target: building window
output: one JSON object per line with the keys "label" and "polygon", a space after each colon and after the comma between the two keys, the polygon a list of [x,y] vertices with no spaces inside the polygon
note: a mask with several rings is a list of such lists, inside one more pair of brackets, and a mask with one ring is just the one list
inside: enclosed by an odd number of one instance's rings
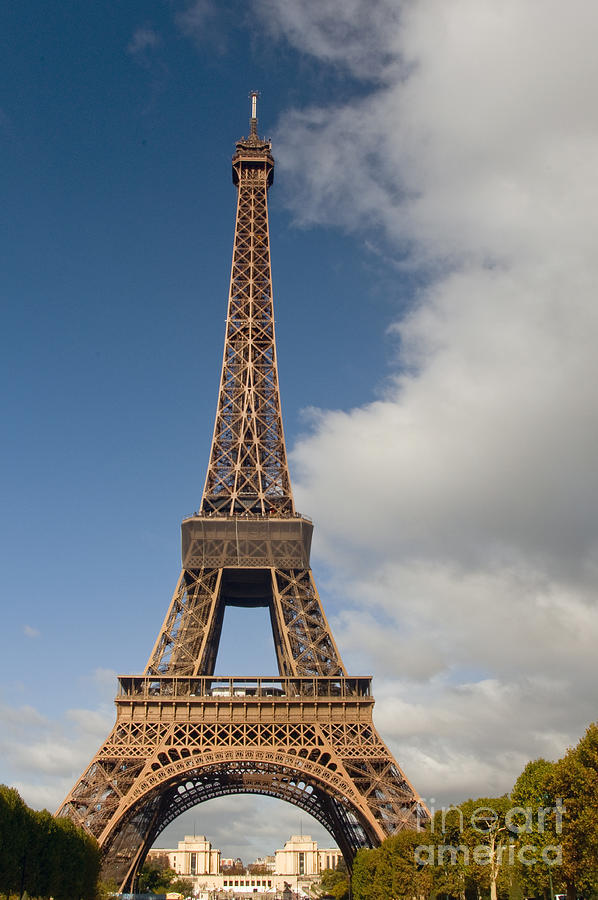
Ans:
{"label": "building window", "polygon": [[305,853],[300,851],[298,855],[299,859],[299,874],[304,876],[305,872]]}
{"label": "building window", "polygon": [[190,855],[190,874],[194,876],[197,872],[197,854],[193,852]]}

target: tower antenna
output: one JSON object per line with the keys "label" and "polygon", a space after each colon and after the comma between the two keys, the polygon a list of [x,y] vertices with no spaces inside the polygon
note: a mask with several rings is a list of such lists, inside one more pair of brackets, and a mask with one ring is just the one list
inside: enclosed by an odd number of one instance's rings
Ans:
{"label": "tower antenna", "polygon": [[249,93],[249,97],[251,100],[251,108],[250,129],[250,133],[257,135],[257,100],[259,96],[259,91],[254,90]]}

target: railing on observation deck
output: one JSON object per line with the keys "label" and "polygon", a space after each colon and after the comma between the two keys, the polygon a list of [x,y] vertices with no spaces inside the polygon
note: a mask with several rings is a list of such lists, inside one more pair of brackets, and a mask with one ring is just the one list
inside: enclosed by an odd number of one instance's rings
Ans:
{"label": "railing on observation deck", "polygon": [[259,700],[271,701],[297,699],[339,700],[371,697],[371,677],[365,677],[229,677],[207,676],[118,676],[119,688],[117,699],[198,699],[246,701]]}
{"label": "railing on observation deck", "polygon": [[279,518],[286,519],[302,519],[313,524],[311,517],[303,513],[297,512],[287,512],[276,510],[272,510],[262,514],[256,514],[252,512],[245,511],[232,515],[225,512],[219,512],[213,511],[205,512],[200,509],[195,511],[191,514],[183,517],[183,521],[187,521],[194,518],[211,519],[241,520],[254,519],[275,519]]}

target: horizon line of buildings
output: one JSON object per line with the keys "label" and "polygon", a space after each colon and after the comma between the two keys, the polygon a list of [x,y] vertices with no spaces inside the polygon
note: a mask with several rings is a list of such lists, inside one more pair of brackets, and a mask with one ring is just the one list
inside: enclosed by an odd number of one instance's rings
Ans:
{"label": "horizon line of buildings", "polygon": [[234,894],[241,893],[262,893],[271,894],[289,888],[301,896],[310,896],[310,888],[325,869],[336,869],[343,857],[338,848],[319,849],[317,843],[308,835],[294,835],[272,856],[260,857],[248,867],[259,871],[238,871],[245,868],[240,859],[222,858],[220,850],[213,847],[205,835],[193,836],[186,835],[176,848],[152,848],[148,853],[148,861],[167,857],[169,866],[180,876],[190,879],[193,883],[195,895],[200,900],[207,900],[216,890]]}

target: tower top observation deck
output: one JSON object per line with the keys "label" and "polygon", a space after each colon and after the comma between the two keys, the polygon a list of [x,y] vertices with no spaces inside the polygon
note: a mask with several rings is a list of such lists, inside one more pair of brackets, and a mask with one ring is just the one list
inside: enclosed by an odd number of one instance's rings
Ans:
{"label": "tower top observation deck", "polygon": [[239,184],[242,168],[252,173],[260,169],[266,175],[266,186],[269,187],[273,183],[274,159],[271,152],[271,141],[260,138],[258,134],[257,104],[258,92],[253,90],[250,94],[251,103],[250,132],[248,137],[243,137],[236,142],[236,151],[233,156],[232,163],[232,179],[235,186]]}

